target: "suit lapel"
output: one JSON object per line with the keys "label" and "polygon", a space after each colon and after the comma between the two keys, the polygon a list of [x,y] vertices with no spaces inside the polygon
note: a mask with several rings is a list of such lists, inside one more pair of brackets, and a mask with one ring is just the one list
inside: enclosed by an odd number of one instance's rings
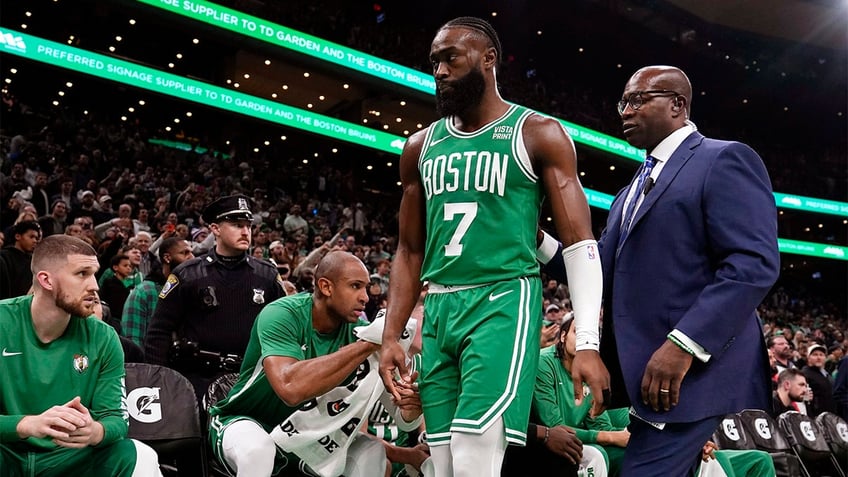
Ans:
{"label": "suit lapel", "polygon": [[652,190],[645,197],[639,208],[636,212],[631,225],[631,232],[638,224],[641,219],[652,207],[658,200],[669,186],[686,163],[694,154],[698,146],[702,143],[704,136],[696,131],[689,135],[677,149],[663,166],[661,173]]}

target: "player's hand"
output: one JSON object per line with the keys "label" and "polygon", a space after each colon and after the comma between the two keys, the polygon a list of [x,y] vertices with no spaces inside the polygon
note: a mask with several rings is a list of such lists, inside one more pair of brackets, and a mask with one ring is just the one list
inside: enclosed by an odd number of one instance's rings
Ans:
{"label": "player's hand", "polygon": [[400,387],[395,385],[395,381],[396,377],[406,384],[411,384],[412,380],[406,362],[407,356],[403,348],[397,340],[388,340],[384,339],[381,346],[380,357],[380,366],[379,370],[380,376],[387,391],[392,394],[394,402],[399,402],[402,397],[399,391]]}
{"label": "player's hand", "polygon": [[40,414],[27,416],[20,420],[16,428],[17,433],[20,438],[25,439],[30,437],[39,438],[49,437],[54,439],[59,438],[67,439],[74,432],[79,428],[86,425],[85,416],[77,410],[66,405],[54,406]]}
{"label": "player's hand", "polygon": [[609,374],[598,352],[593,350],[582,350],[576,352],[572,367],[572,376],[574,387],[575,405],[579,406],[583,399],[583,382],[589,385],[593,398],[593,403],[590,412],[590,417],[596,417],[601,414],[609,403],[610,395],[610,379]]}
{"label": "player's hand", "polygon": [[556,454],[564,457],[570,462],[574,464],[579,464],[582,459],[582,455],[583,445],[573,430],[565,426],[561,425],[549,428],[549,432],[548,441],[544,444],[549,450]]}
{"label": "player's hand", "polygon": [[85,406],[81,404],[81,400],[79,395],[63,406],[76,411],[83,417],[85,423],[69,433],[67,437],[62,436],[54,437],[53,442],[61,447],[72,448],[82,448],[100,443],[103,438],[104,430],[101,424],[93,419],[89,411]]}
{"label": "player's hand", "polygon": [[711,441],[707,441],[704,445],[702,449],[702,460],[707,463],[711,459],[715,459],[715,450],[717,450],[716,444]]}
{"label": "player's hand", "polygon": [[694,357],[669,340],[665,340],[661,346],[651,357],[646,367],[641,384],[641,392],[643,403],[650,406],[656,412],[661,410],[668,411],[679,403],[680,387],[684,378],[692,363]]}

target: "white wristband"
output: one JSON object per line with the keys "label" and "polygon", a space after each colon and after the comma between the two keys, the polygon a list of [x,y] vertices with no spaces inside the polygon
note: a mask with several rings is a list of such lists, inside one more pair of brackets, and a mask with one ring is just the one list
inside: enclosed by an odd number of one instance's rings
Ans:
{"label": "white wristband", "polygon": [[556,253],[559,247],[559,242],[546,232],[542,231],[543,235],[543,240],[536,250],[536,258],[541,264],[545,265],[550,262]]}
{"label": "white wristband", "polygon": [[599,328],[601,304],[603,289],[603,277],[597,243],[593,238],[575,243],[563,250],[562,254],[564,259],[568,281],[570,296],[575,319],[576,345],[576,350],[599,350],[600,336]]}

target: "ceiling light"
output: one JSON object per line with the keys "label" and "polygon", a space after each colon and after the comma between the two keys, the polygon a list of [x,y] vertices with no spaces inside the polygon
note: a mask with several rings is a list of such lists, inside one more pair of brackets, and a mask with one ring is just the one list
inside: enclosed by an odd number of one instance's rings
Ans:
{"label": "ceiling light", "polygon": [[270,65],[271,63],[271,61],[267,59],[264,61],[265,65]]}
{"label": "ceiling light", "polygon": [[240,86],[241,85],[237,82],[233,83],[233,85],[235,88],[239,88]]}
{"label": "ceiling light", "polygon": [[418,123],[417,122],[416,127],[420,129],[421,128],[424,126],[420,123]]}
{"label": "ceiling light", "polygon": [[272,98],[276,98],[278,97],[277,93],[272,93]]}
{"label": "ceiling light", "polygon": [[116,36],[115,38],[118,42],[122,41],[122,37],[120,36]]}
{"label": "ceiling light", "polygon": [[17,73],[17,69],[15,68],[11,68],[10,71],[12,74],[16,74]]}
{"label": "ceiling light", "polygon": [[199,44],[199,39],[195,38],[191,41],[195,44]]}
{"label": "ceiling light", "polygon": [[192,112],[188,111],[187,113],[186,111],[186,116],[188,117],[192,117]]}
{"label": "ceiling light", "polygon": [[130,25],[135,25],[136,23],[137,22],[133,19],[130,19],[129,22]]}
{"label": "ceiling light", "polygon": [[584,177],[586,175],[585,171],[581,171],[580,174],[581,177]]}
{"label": "ceiling light", "polygon": [[254,147],[253,152],[257,153],[259,152],[259,148],[255,148]]}
{"label": "ceiling light", "polygon": [[109,46],[108,48],[110,52],[114,52],[115,51],[115,47],[113,46]]}
{"label": "ceiling light", "polygon": [[406,101],[402,101],[404,100],[400,101],[400,105],[403,106],[407,105],[406,104]]}
{"label": "ceiling light", "polygon": [[84,110],[83,113],[84,115],[88,115],[88,111],[86,110]]}
{"label": "ceiling light", "polygon": [[73,83],[71,82],[66,82],[66,87],[70,88],[73,87]]}
{"label": "ceiling light", "polygon": [[373,170],[373,166],[371,165],[369,165],[365,168],[370,171],[371,170]]}
{"label": "ceiling light", "polygon": [[25,14],[27,17],[31,17],[32,15],[32,13],[28,11],[26,11]]}
{"label": "ceiling light", "polygon": [[59,104],[60,103],[56,100],[55,100],[51,103],[55,106],[58,106]]}
{"label": "ceiling light", "polygon": [[368,123],[368,119],[367,118],[363,118],[363,123]]}
{"label": "ceiling light", "polygon": [[393,163],[392,162],[388,162],[386,163],[387,167],[392,167],[393,165]]}
{"label": "ceiling light", "polygon": [[174,68],[175,64],[171,62],[169,62],[168,65],[169,68]]}
{"label": "ceiling light", "polygon": [[226,145],[230,145],[230,141],[228,140],[226,141],[225,142]]}
{"label": "ceiling light", "polygon": [[578,51],[581,53],[584,52],[584,48],[580,47],[579,49],[578,47]]}
{"label": "ceiling light", "polygon": [[338,151],[338,149],[337,148],[333,148],[331,151],[334,153],[337,153]]}
{"label": "ceiling light", "polygon": [[286,84],[282,85],[282,89],[285,90],[287,90],[289,88],[288,85],[284,85]]}
{"label": "ceiling light", "polygon": [[491,12],[491,16],[494,17],[496,17],[498,13],[496,11],[492,11],[494,12]]}
{"label": "ceiling light", "polygon": [[319,100],[323,101],[325,98],[325,96],[321,95],[319,96]]}
{"label": "ceiling light", "polygon": [[165,130],[169,132],[173,129],[169,126],[166,126],[165,129]]}
{"label": "ceiling light", "polygon": [[615,166],[613,165],[612,165],[609,167],[610,171],[614,171],[615,170]]}
{"label": "ceiling light", "polygon": [[232,80],[231,79],[227,79],[226,82],[228,84],[232,84]]}
{"label": "ceiling light", "polygon": [[279,138],[284,141],[288,138],[284,135]]}
{"label": "ceiling light", "polygon": [[174,118],[174,123],[179,123],[180,121],[180,119],[178,118]]}
{"label": "ceiling light", "polygon": [[310,110],[311,109],[313,108],[313,104],[312,103],[308,103],[307,106]]}
{"label": "ceiling light", "polygon": [[143,106],[144,105],[146,104],[144,100],[139,100],[138,104]]}
{"label": "ceiling light", "polygon": [[21,28],[24,29],[28,28],[27,27],[27,25],[25,24],[21,24]]}
{"label": "ceiling light", "polygon": [[312,155],[317,158],[318,156],[319,158],[319,154],[317,152]]}
{"label": "ceiling light", "polygon": [[9,84],[12,82],[11,78],[6,78],[5,81],[8,85]]}
{"label": "ceiling light", "polygon": [[384,130],[388,130],[389,126],[387,125],[383,125],[383,128]]}
{"label": "ceiling light", "polygon": [[308,72],[304,72],[303,76],[308,78],[310,75],[310,73]]}
{"label": "ceiling light", "polygon": [[176,55],[175,55],[177,59],[182,59],[183,55],[180,53],[176,53]]}
{"label": "ceiling light", "polygon": [[250,77],[251,76],[247,73],[246,73],[243,75],[244,79],[249,79]]}
{"label": "ceiling light", "polygon": [[345,89],[349,89],[349,84],[343,84],[343,88]]}
{"label": "ceiling light", "polygon": [[132,107],[129,107],[128,110],[129,112],[133,112],[136,110]]}
{"label": "ceiling light", "polygon": [[397,182],[396,183],[397,186],[401,186],[403,184],[399,181]]}
{"label": "ceiling light", "polygon": [[121,116],[121,118],[119,118],[123,121],[126,121],[127,119],[127,117],[125,116]]}
{"label": "ceiling light", "polygon": [[405,135],[409,135],[410,131],[409,133],[409,130],[404,130],[403,133]]}
{"label": "ceiling light", "polygon": [[398,117],[396,118],[396,122],[400,123],[401,121],[402,123],[402,118]]}
{"label": "ceiling light", "polygon": [[264,145],[268,146],[269,144],[270,146],[270,141],[266,141],[268,140],[264,141]]}
{"label": "ceiling light", "polygon": [[308,159],[304,159],[302,160],[303,164],[308,164]]}
{"label": "ceiling light", "polygon": [[540,36],[542,35],[542,30],[537,30],[537,35]]}
{"label": "ceiling light", "polygon": [[64,91],[60,91],[62,90],[58,91],[58,95],[60,96],[64,96],[65,92],[64,94]]}

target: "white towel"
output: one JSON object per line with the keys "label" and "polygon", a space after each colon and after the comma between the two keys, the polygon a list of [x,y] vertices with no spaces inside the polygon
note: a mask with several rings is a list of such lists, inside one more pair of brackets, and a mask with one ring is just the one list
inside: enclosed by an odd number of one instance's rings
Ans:
{"label": "white towel", "polygon": [[[367,419],[370,409],[386,392],[379,375],[379,355],[375,352],[360,364],[353,381],[345,386],[339,386],[321,396],[308,402],[269,433],[278,447],[287,452],[294,453],[316,473],[323,477],[336,477],[343,473],[349,446]],[[364,340],[374,342],[377,336],[382,336],[383,319],[375,320],[370,326],[356,328],[357,336]],[[400,342],[407,352],[416,331],[417,323],[415,319],[410,319]]]}

